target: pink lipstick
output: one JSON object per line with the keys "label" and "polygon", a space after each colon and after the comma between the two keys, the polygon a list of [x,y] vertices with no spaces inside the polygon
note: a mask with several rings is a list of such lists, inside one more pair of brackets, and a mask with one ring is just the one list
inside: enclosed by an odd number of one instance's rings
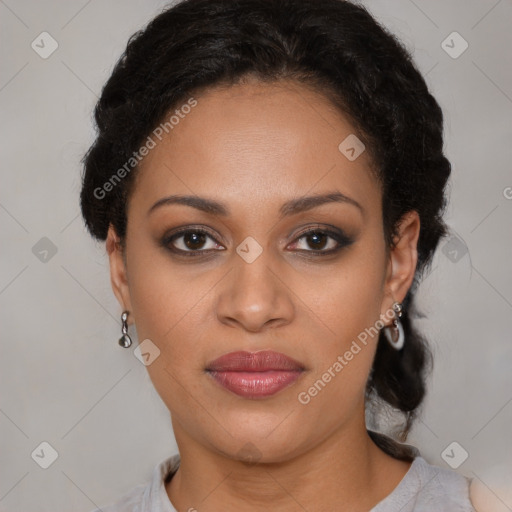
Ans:
{"label": "pink lipstick", "polygon": [[296,381],[305,369],[301,364],[285,355],[274,351],[265,351],[253,352],[239,351],[226,354],[207,364],[206,370],[218,383],[226,389],[244,398],[255,399],[265,398],[273,395]]}

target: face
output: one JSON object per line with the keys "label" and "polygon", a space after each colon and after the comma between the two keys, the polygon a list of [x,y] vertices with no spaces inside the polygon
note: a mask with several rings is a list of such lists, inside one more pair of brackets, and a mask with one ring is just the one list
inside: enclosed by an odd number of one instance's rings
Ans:
{"label": "face", "polygon": [[[381,187],[370,171],[371,162],[367,152],[350,161],[337,146],[355,131],[344,116],[323,96],[289,81],[269,85],[251,81],[243,85],[212,89],[196,98],[197,104],[144,158],[127,208],[126,266],[115,243],[115,232],[111,228],[108,243],[114,292],[135,323],[139,341],[149,339],[161,353],[147,368],[153,384],[171,413],[177,444],[194,444],[232,458],[241,458],[249,448],[263,461],[282,461],[306,452],[340,429],[360,428],[364,406],[364,390],[375,352],[379,319],[389,325],[392,300],[402,300],[414,276],[418,222],[414,215],[404,224],[402,241],[388,256],[383,233]],[[191,200],[176,201],[176,196],[191,196]],[[241,351],[247,354],[236,354],[219,360],[220,356]]]}

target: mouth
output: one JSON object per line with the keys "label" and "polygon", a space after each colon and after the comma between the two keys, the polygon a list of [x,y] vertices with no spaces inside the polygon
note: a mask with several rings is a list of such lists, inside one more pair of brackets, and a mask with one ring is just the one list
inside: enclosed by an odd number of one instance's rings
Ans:
{"label": "mouth", "polygon": [[270,351],[248,352],[240,351],[226,354],[208,364],[205,371],[219,384],[225,389],[239,396],[249,399],[260,399],[272,396],[295,382],[305,370],[303,365],[291,358],[281,353]]}

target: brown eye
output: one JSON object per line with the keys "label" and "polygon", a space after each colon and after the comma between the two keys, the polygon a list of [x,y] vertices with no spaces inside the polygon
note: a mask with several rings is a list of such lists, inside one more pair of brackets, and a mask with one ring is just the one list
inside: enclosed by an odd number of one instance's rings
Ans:
{"label": "brown eye", "polygon": [[207,239],[207,235],[203,233],[189,232],[183,235],[183,243],[188,249],[192,250],[197,249],[201,249]]}
{"label": "brown eye", "polygon": [[304,252],[321,255],[328,254],[332,254],[345,247],[353,243],[353,240],[340,231],[340,232],[324,229],[315,228],[317,229],[311,229],[300,234],[299,235],[294,243],[292,248]]}
{"label": "brown eye", "polygon": [[304,236],[305,240],[306,238],[308,244],[312,249],[317,250],[324,249],[330,237],[324,233],[318,232],[311,232]]}
{"label": "brown eye", "polygon": [[162,241],[162,245],[175,253],[180,253],[189,256],[199,255],[202,253],[209,252],[213,250],[218,250],[223,247],[216,242],[216,241],[210,233],[202,229],[186,229],[166,237]]}

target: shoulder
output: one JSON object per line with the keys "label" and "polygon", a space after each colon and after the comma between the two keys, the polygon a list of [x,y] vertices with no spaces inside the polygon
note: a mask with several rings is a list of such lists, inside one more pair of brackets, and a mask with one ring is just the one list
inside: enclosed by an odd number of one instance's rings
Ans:
{"label": "shoulder", "polygon": [[399,509],[403,512],[451,512],[476,512],[470,500],[469,493],[470,479],[452,470],[430,464],[418,454],[414,459],[409,470],[392,493],[371,510],[374,512],[391,512]]}
{"label": "shoulder", "polygon": [[113,503],[95,509],[90,512],[161,512],[174,510],[168,501],[165,490],[165,480],[173,475],[177,469],[180,461],[179,455],[174,455],[158,463],[154,468],[151,480],[147,483],[138,485],[129,492],[121,497]]}
{"label": "shoulder", "polygon": [[440,512],[444,511],[457,512],[475,512],[469,496],[470,479],[452,470],[434,465],[430,464],[420,456],[415,459],[417,472],[421,487],[418,492],[417,507],[418,512],[435,509]]}
{"label": "shoulder", "polygon": [[94,509],[92,512],[142,512],[142,507],[144,500],[144,495],[147,494],[148,488],[150,484],[141,484],[134,488],[128,493],[119,498],[113,503]]}

